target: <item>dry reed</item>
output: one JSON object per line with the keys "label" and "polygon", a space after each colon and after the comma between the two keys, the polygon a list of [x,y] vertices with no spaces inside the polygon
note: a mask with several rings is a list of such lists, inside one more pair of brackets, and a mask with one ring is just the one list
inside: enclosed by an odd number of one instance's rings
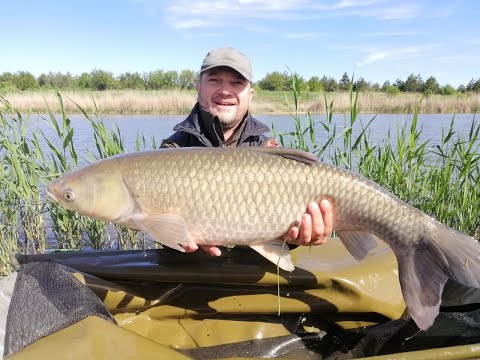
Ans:
{"label": "dry reed", "polygon": [[[363,92],[359,98],[358,103],[358,111],[362,113],[413,113],[422,96],[421,94],[410,93],[394,95],[394,96],[378,92]],[[480,111],[480,94],[460,94],[447,96],[441,95],[432,95],[424,97],[419,109],[419,113],[476,113]],[[340,92],[336,93],[327,93],[327,99],[329,103],[334,99],[334,111],[343,113],[350,111],[350,94],[347,92]],[[310,112],[325,112],[325,98],[320,98],[308,104]]]}
{"label": "dry reed", "polygon": [[[192,91],[143,91],[127,90],[119,91],[85,92],[77,91],[63,92],[65,103],[65,111],[71,113],[78,112],[78,107],[72,102],[76,103],[88,112],[95,112],[94,106],[95,102],[99,112],[103,114],[187,114],[193,106],[196,100],[196,93]],[[362,92],[358,102],[358,111],[364,113],[413,113],[416,105],[421,98],[421,94],[403,93],[394,96],[379,92]],[[480,111],[480,94],[460,94],[451,96],[433,95],[424,98],[420,106],[420,113],[476,113]],[[43,93],[38,91],[28,92],[7,93],[5,97],[15,109],[24,113],[46,113],[45,99],[54,112],[60,112],[56,93],[48,91]],[[288,113],[294,99],[289,99],[291,94],[261,91],[254,98],[251,111],[255,114],[282,113]],[[298,110],[303,112],[322,113],[326,112],[323,93],[303,93],[301,99]],[[349,92],[326,93],[328,102],[334,99],[333,112],[344,113],[350,111],[350,96]]]}

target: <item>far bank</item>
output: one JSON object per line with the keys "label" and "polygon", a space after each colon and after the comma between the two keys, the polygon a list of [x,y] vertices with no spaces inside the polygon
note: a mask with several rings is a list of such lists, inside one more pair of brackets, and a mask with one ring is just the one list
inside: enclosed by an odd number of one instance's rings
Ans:
{"label": "far bank", "polygon": [[[169,91],[159,91],[127,90],[117,91],[110,90],[106,91],[66,91],[61,93],[64,97],[64,106],[67,113],[80,113],[77,104],[88,112],[95,112],[97,108],[100,114],[154,114],[163,115],[174,114],[178,115],[187,114],[196,102],[196,92],[175,90]],[[411,93],[392,95],[380,92],[365,91],[359,93],[358,102],[358,111],[364,113],[374,113],[393,114],[414,113],[415,105],[421,100],[419,113],[478,113],[480,109],[480,94],[431,95],[423,98],[421,94]],[[56,91],[26,91],[20,92],[8,93],[2,96],[16,109],[24,113],[47,113],[47,104],[54,113],[61,112]],[[333,113],[342,113],[349,112],[351,107],[351,97],[349,92],[340,91],[325,93],[301,93],[298,108],[300,112],[322,113],[326,111],[326,103],[333,106]],[[252,102],[252,113],[257,114],[283,114],[291,112],[294,107],[293,92],[257,91]]]}

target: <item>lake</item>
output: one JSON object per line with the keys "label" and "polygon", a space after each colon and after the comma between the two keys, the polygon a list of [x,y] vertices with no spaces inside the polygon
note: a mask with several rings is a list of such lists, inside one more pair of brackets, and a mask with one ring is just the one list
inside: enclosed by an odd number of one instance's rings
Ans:
{"label": "lake", "polygon": [[[161,140],[171,135],[176,124],[184,119],[186,115],[107,115],[102,117],[106,126],[110,128],[115,124],[118,126],[123,137],[125,150],[129,152],[135,151],[136,147],[135,141],[137,133],[143,133],[147,143],[147,148],[151,148],[151,138],[155,136],[156,144],[160,144]],[[353,133],[358,133],[362,127],[375,117],[369,128],[369,143],[375,145],[382,144],[390,129],[392,138],[395,138],[397,127],[403,124],[410,125],[413,119],[413,114],[380,114],[376,115],[370,114],[358,114]],[[430,147],[441,142],[442,130],[447,131],[453,116],[452,114],[419,114],[418,119],[418,129],[422,128],[421,140],[430,140]],[[71,115],[70,119],[74,128],[74,141],[77,151],[85,158],[86,149],[94,149],[95,145],[92,128],[83,115]],[[255,117],[270,127],[274,126],[278,132],[286,132],[294,130],[294,123],[292,115],[259,115]],[[454,128],[457,134],[467,134],[475,118],[475,114],[460,114],[455,116]],[[326,120],[326,116],[322,114],[311,115],[316,125],[317,143],[324,144],[326,137],[325,129],[318,123]],[[55,139],[56,135],[51,127],[38,115],[33,115],[31,130],[37,126],[43,130],[51,139]],[[337,127],[337,133],[343,129],[346,120],[348,124],[349,118],[341,114],[334,114],[333,121]],[[87,160],[82,159],[82,163]]]}

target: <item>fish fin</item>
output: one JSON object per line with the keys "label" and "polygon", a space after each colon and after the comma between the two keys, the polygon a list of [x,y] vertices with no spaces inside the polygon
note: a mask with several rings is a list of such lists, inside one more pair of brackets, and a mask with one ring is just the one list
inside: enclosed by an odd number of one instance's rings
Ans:
{"label": "fish fin", "polygon": [[249,246],[253,249],[276,265],[278,265],[282,269],[286,271],[293,271],[295,268],[293,264],[291,259],[291,255],[288,246],[283,241],[279,240],[272,240],[272,241],[251,245]]}
{"label": "fish fin", "polygon": [[467,287],[480,287],[480,244],[471,237],[435,221],[429,236],[421,239],[418,246],[404,250],[395,251],[399,268],[399,275],[402,292],[410,314],[420,329],[425,330],[431,326],[439,312],[442,294],[445,284],[449,278]]}
{"label": "fish fin", "polygon": [[370,233],[363,231],[338,231],[337,234],[340,239],[344,245],[353,257],[359,261],[360,261],[373,249],[377,246],[377,241],[375,236]]}
{"label": "fish fin", "polygon": [[185,220],[181,215],[170,213],[165,214],[141,215],[132,216],[132,219],[139,229],[149,235],[155,240],[166,246],[182,252],[186,251],[179,245],[186,245],[190,242],[190,238]]}
{"label": "fish fin", "polygon": [[273,155],[280,156],[292,160],[298,161],[304,163],[308,165],[313,165],[318,163],[318,158],[314,155],[305,151],[297,149],[278,147],[261,147],[256,146],[247,148],[252,151],[261,152]]}

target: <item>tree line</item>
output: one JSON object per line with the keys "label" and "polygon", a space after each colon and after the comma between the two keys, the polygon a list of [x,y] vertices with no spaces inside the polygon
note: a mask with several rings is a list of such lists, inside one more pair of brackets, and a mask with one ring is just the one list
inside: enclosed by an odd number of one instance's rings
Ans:
{"label": "tree line", "polygon": [[[98,91],[111,90],[164,90],[175,89],[190,90],[195,88],[200,72],[191,70],[172,71],[157,70],[143,73],[135,72],[128,72],[115,76],[111,72],[95,69],[88,73],[74,76],[68,72],[66,74],[50,72],[36,77],[27,71],[12,72],[5,72],[0,75],[0,93],[5,93],[10,91],[44,89],[69,90],[94,90]],[[456,93],[475,92],[480,92],[480,79],[471,79],[469,83],[465,85],[461,84],[456,88],[448,84],[440,85],[433,75],[425,80],[419,75],[410,74],[405,80],[398,79],[393,83],[387,80],[382,85],[368,81],[363,78],[353,79],[345,72],[338,81],[333,77],[322,76],[324,77],[313,76],[307,80],[298,74],[274,71],[267,74],[253,85],[259,89],[269,91],[288,91],[292,89],[292,77],[295,77],[295,83],[298,89],[311,92],[331,92],[339,90],[349,90],[351,86],[358,91],[372,91],[385,92],[392,95],[402,92],[422,93],[426,95],[435,94],[451,95]]]}

